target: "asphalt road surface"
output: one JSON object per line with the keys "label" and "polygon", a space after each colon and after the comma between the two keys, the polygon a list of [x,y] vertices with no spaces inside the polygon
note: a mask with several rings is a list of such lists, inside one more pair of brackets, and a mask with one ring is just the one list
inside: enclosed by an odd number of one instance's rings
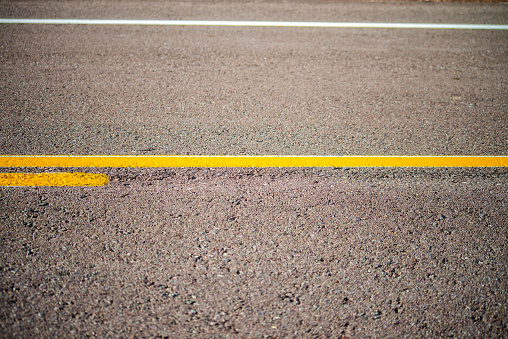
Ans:
{"label": "asphalt road surface", "polygon": [[[0,187],[0,337],[6,337],[370,337],[508,337],[507,168],[103,168],[3,168],[2,172],[80,171],[107,174],[111,183],[101,187]],[[416,29],[77,25],[34,25],[0,24],[0,155],[70,154],[170,155],[504,155],[508,154],[508,31]],[[346,22],[507,24],[507,4],[385,3],[349,3],[310,1],[178,1],[0,1],[1,18],[166,19]]]}

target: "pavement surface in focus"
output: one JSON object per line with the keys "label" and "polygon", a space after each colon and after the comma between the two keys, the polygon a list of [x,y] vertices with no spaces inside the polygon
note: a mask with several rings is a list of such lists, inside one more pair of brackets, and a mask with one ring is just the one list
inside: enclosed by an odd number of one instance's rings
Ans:
{"label": "pavement surface in focus", "polygon": [[[508,337],[506,190],[508,178],[507,168],[152,168],[3,168],[2,172],[51,172],[74,171],[107,174],[111,182],[103,187],[0,187],[0,336],[6,337],[355,337]],[[34,154],[385,155],[507,155],[508,52],[507,31],[477,30],[363,29],[35,25],[0,25],[0,154]],[[457,23],[507,24],[508,8],[505,4],[383,3],[343,3],[328,1],[263,2],[211,1],[202,2],[76,1],[1,1],[0,12],[3,18],[175,19]]]}

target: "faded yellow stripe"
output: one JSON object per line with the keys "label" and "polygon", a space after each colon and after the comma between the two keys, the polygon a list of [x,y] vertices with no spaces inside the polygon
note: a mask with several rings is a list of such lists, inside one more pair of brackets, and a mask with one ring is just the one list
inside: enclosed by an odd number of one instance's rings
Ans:
{"label": "faded yellow stripe", "polygon": [[77,173],[0,173],[0,186],[104,186],[109,180],[106,174],[96,174],[76,172]]}
{"label": "faded yellow stripe", "polygon": [[51,156],[16,156],[0,156],[0,167],[508,167],[508,156],[178,156],[102,156],[98,155],[90,156],[67,156],[63,155]]}

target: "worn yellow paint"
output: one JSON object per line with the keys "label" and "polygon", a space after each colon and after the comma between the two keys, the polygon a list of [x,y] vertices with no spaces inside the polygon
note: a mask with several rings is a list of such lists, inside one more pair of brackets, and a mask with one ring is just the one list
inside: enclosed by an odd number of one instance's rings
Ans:
{"label": "worn yellow paint", "polygon": [[75,173],[0,173],[0,186],[102,186],[109,182],[107,175],[103,174],[73,172]]}
{"label": "worn yellow paint", "polygon": [[81,156],[59,155],[52,156],[32,155],[28,156],[22,155],[13,155],[11,156],[0,156],[0,167],[508,167],[508,156],[209,156],[201,156],[197,155],[185,156],[180,155],[168,156],[117,156],[105,155]]}

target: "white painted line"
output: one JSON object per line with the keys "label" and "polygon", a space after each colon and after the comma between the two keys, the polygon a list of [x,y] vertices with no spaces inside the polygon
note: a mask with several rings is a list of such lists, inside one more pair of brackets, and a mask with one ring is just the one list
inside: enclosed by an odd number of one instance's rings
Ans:
{"label": "white painted line", "polygon": [[445,24],[423,23],[379,23],[357,22],[301,22],[269,21],[227,21],[205,20],[113,20],[91,19],[16,19],[0,18],[0,24],[59,24],[82,25],[142,25],[165,26],[225,26],[248,27],[299,27],[322,28],[387,28],[410,29],[451,29],[496,30],[508,30],[508,25],[463,24]]}

